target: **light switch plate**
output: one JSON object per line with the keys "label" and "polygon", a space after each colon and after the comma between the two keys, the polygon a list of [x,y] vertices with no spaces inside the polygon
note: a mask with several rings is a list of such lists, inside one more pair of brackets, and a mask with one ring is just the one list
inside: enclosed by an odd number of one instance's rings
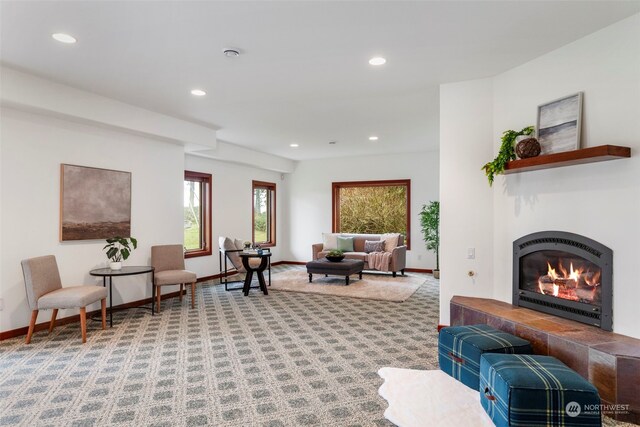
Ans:
{"label": "light switch plate", "polygon": [[467,251],[467,259],[475,259],[475,248],[468,248]]}

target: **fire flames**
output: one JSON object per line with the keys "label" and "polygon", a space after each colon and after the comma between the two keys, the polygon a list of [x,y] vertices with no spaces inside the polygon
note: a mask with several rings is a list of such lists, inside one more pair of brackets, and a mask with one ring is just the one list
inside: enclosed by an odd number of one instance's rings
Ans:
{"label": "fire flames", "polygon": [[593,272],[580,267],[574,268],[573,262],[570,263],[568,271],[564,266],[562,261],[558,261],[558,269],[560,273],[547,262],[547,274],[539,277],[538,282],[538,286],[540,293],[570,300],[592,302],[595,298],[597,289],[600,285],[600,277],[601,275],[599,271]]}

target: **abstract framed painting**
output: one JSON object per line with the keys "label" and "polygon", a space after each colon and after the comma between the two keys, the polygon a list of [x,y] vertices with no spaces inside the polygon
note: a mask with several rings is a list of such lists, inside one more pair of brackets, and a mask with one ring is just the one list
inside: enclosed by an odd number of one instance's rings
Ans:
{"label": "abstract framed painting", "polygon": [[543,155],[575,150],[580,148],[582,105],[583,92],[581,92],[552,101],[538,106],[537,121],[537,138],[541,146],[541,154]]}
{"label": "abstract framed painting", "polygon": [[104,169],[66,164],[61,164],[60,241],[106,239],[116,236],[129,237],[131,233],[131,172]]}

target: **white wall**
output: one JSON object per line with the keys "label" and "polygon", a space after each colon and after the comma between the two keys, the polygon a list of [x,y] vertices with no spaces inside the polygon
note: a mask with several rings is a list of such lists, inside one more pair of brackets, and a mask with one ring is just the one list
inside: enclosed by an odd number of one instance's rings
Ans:
{"label": "white wall", "polygon": [[[124,265],[148,265],[150,261],[150,246],[157,244],[170,244],[183,242],[183,175],[185,169],[213,174],[213,256],[186,259],[186,266],[201,278],[219,273],[217,245],[219,234],[251,240],[251,226],[252,180],[275,182],[277,186],[277,246],[272,249],[274,262],[280,260],[281,249],[288,240],[288,229],[282,213],[286,193],[280,173],[183,154],[183,146],[102,127],[9,108],[2,108],[0,190],[2,209],[0,220],[0,252],[4,254],[0,263],[0,298],[4,298],[4,308],[0,313],[0,332],[27,326],[30,314],[26,299],[20,261],[26,258],[48,254],[56,255],[64,286],[102,283],[87,273],[92,269],[106,266],[107,259],[102,250],[104,241],[59,242],[59,184],[60,164],[65,163],[128,171],[132,172],[132,235],[139,239],[139,246]],[[151,288],[145,275],[115,279],[113,305],[151,297]],[[62,310],[59,318],[76,314],[78,310]],[[38,321],[45,321],[48,314],[43,312]],[[162,290],[167,293],[178,289],[171,287]],[[98,303],[88,309],[100,308]]]}
{"label": "white wall", "polygon": [[273,262],[281,260],[282,248],[286,245],[288,238],[288,230],[282,216],[284,201],[287,196],[280,173],[189,155],[185,155],[185,169],[187,170],[212,174],[212,223],[213,255],[204,257],[190,258],[186,260],[186,267],[197,273],[199,277],[207,277],[219,273],[218,237],[222,236],[247,240],[251,240],[252,220],[252,180],[271,182],[276,183],[276,246],[271,248]]}
{"label": "white wall", "polygon": [[432,200],[438,200],[439,165],[438,152],[419,152],[403,154],[301,161],[287,182],[289,195],[285,209],[289,213],[290,235],[289,245],[290,251],[283,255],[285,260],[296,261],[308,261],[311,257],[311,244],[322,242],[322,233],[331,232],[332,220],[332,182],[398,179],[411,179],[411,249],[407,254],[407,267],[427,269],[435,268],[435,255],[426,251],[422,237],[418,214],[422,206]]}
{"label": "white wall", "polygon": [[505,301],[511,298],[512,264],[503,260],[511,259],[512,241],[531,232],[545,230],[561,230],[581,234],[603,243],[614,251],[614,331],[640,338],[640,326],[637,322],[637,307],[640,300],[640,289],[637,285],[640,232],[640,112],[640,14],[627,19],[494,78],[494,141],[504,129],[519,129],[536,121],[536,105],[580,91],[584,91],[583,128],[582,147],[611,144],[631,147],[633,157],[629,159],[517,174],[498,178],[494,186],[495,297]]}
{"label": "white wall", "polygon": [[217,160],[221,162],[240,164],[250,167],[255,168],[273,171],[280,173],[292,173],[295,169],[296,161],[270,154],[257,151],[237,145],[228,143],[223,141],[218,141],[217,148],[208,150],[187,150],[191,155]]}
{"label": "white wall", "polygon": [[[89,270],[106,266],[107,259],[102,250],[105,241],[59,242],[60,164],[65,163],[128,171],[132,172],[132,235],[139,239],[140,246],[125,263],[131,265],[144,265],[150,263],[150,245],[182,241],[183,216],[182,207],[183,150],[181,146],[103,128],[75,123],[32,113],[4,108],[0,111],[2,118],[2,155],[1,159],[2,213],[0,228],[2,235],[0,246],[3,255],[1,259],[0,294],[4,299],[4,310],[0,312],[0,330],[7,331],[28,325],[30,312],[28,307],[20,263],[22,259],[49,254],[56,255],[64,286],[96,283],[97,279],[88,275]],[[114,304],[151,297],[151,288],[145,276],[133,276],[129,278],[116,279],[113,297]],[[58,316],[63,317],[75,314],[78,310],[63,310]],[[38,320],[45,321],[47,314],[43,313]],[[89,308],[100,308],[98,304]]]}
{"label": "white wall", "polygon": [[[56,255],[64,286],[101,282],[87,273],[92,269],[106,266],[107,259],[102,250],[105,241],[58,242],[60,163],[132,171],[132,235],[138,239],[139,247],[125,263],[129,265],[146,265],[150,263],[150,246],[157,244],[181,243],[183,239],[183,179],[186,161],[188,169],[213,173],[213,224],[214,252],[212,256],[188,259],[186,265],[201,278],[218,273],[217,235],[225,235],[251,239],[251,179],[276,182],[278,189],[277,246],[272,260],[277,262],[282,245],[288,241],[287,215],[280,212],[286,194],[280,172],[294,170],[295,161],[245,149],[221,142],[216,148],[215,129],[160,114],[53,82],[5,67],[0,67],[2,86],[0,97],[2,101],[0,139],[0,294],[4,307],[0,308],[0,332],[28,326],[29,313],[20,264],[22,259],[48,254]],[[114,305],[150,297],[152,289],[143,275],[116,279],[113,297]],[[200,156],[213,156],[219,160],[184,155],[185,150],[199,150]],[[58,317],[74,315],[78,310],[63,310]],[[177,288],[171,287],[162,292],[172,292]],[[46,321],[44,313],[39,320]]]}
{"label": "white wall", "polygon": [[183,144],[196,149],[216,149],[216,132],[213,128],[154,112],[119,101],[48,80],[3,66],[0,69],[2,81],[1,99],[4,106],[62,117],[69,120],[118,129],[123,129],[145,136]]}
{"label": "white wall", "polygon": [[[482,161],[492,157],[492,79],[483,79],[467,82],[442,85],[440,95],[440,160],[441,240],[440,319],[443,324],[449,324],[449,301],[453,295],[485,296],[493,294],[492,248],[493,236],[492,209],[492,193],[480,168]],[[475,259],[467,259],[468,248],[475,248]],[[475,275],[469,278],[468,271],[473,271]]]}
{"label": "white wall", "polygon": [[[640,338],[640,328],[636,320],[637,302],[640,298],[640,289],[637,285],[638,243],[640,239],[640,129],[637,125],[640,114],[640,15],[635,15],[492,79],[492,139],[465,138],[457,152],[444,148],[448,141],[441,140],[442,185],[441,194],[456,190],[461,198],[472,198],[478,195],[477,183],[487,186],[484,175],[474,173],[476,182],[463,185],[459,178],[449,173],[445,165],[480,144],[484,147],[471,166],[478,169],[498,151],[500,134],[507,129],[518,129],[536,122],[536,107],[541,103],[580,91],[584,91],[583,134],[583,147],[607,144],[630,146],[632,151],[631,159],[544,170],[497,177],[492,191],[493,205],[489,211],[485,207],[479,211],[482,218],[477,227],[493,229],[492,289],[482,288],[481,295],[511,302],[512,241],[526,234],[544,230],[562,230],[585,235],[610,247],[614,252],[614,331]],[[478,81],[443,86],[441,97],[441,136],[453,132],[463,123],[469,135],[476,132],[484,136],[487,124],[469,120],[470,116],[463,111],[445,110],[446,105],[456,103],[486,104],[488,95],[485,91],[465,98],[458,95],[464,86],[485,84]],[[452,283],[445,279],[445,260],[461,258],[445,247],[448,237],[443,237],[442,322],[449,323],[444,309],[452,293],[471,295],[461,285],[461,280]],[[465,215],[443,220],[442,235],[457,234],[467,221]],[[493,154],[485,153],[488,143]]]}

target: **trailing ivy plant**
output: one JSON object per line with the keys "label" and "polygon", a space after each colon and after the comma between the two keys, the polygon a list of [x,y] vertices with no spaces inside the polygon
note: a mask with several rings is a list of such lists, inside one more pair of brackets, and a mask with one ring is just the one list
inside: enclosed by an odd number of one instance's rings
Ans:
{"label": "trailing ivy plant", "polygon": [[482,168],[484,170],[489,182],[489,185],[492,186],[495,175],[500,174],[504,171],[507,162],[516,159],[514,148],[514,144],[516,137],[523,135],[532,135],[534,131],[534,126],[528,126],[519,131],[510,130],[504,131],[501,140],[502,141],[499,152],[494,160],[485,164]]}

